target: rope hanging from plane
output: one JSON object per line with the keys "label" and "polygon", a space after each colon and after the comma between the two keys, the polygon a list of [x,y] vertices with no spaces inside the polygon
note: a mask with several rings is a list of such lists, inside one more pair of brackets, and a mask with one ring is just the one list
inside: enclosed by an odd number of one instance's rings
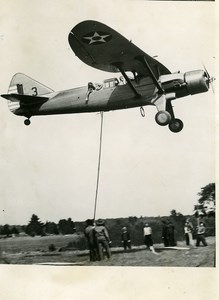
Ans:
{"label": "rope hanging from plane", "polygon": [[98,165],[97,174],[96,190],[95,197],[94,212],[94,216],[93,218],[95,222],[96,214],[97,203],[98,193],[99,183],[100,169],[101,157],[102,143],[102,139],[103,123],[103,112],[100,112],[101,116],[101,125],[100,132],[99,149]]}

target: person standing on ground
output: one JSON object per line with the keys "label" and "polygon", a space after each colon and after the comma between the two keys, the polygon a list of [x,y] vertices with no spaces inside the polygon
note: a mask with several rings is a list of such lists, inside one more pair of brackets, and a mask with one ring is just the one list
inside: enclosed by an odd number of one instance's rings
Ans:
{"label": "person standing on ground", "polygon": [[131,249],[131,245],[130,234],[127,229],[127,227],[123,227],[122,230],[121,238],[124,249],[125,251],[128,247],[128,249]]}
{"label": "person standing on ground", "polygon": [[97,244],[94,229],[94,224],[93,219],[87,219],[86,222],[86,227],[84,231],[84,233],[87,239],[88,243],[89,251],[90,261],[96,261],[98,258]]}
{"label": "person standing on ground", "polygon": [[191,245],[192,247],[193,245],[193,238],[192,234],[194,229],[193,225],[190,220],[191,219],[187,218],[184,226],[184,231],[186,243],[187,246]]}
{"label": "person standing on ground", "polygon": [[175,246],[177,245],[175,237],[175,228],[172,222],[170,220],[169,222],[168,232],[169,238],[169,246]]}
{"label": "person standing on ground", "polygon": [[203,222],[199,222],[201,223],[197,226],[197,234],[196,247],[199,247],[200,246],[200,242],[203,242],[201,243],[205,246],[207,246],[207,243],[205,237],[206,228]]}
{"label": "person standing on ground", "polygon": [[154,248],[153,244],[152,233],[152,229],[147,222],[144,227],[144,242],[147,248],[151,250],[154,254],[157,254]]}
{"label": "person standing on ground", "polygon": [[166,247],[170,246],[169,240],[168,229],[168,225],[166,220],[162,220],[163,225],[162,228],[162,237],[165,248]]}
{"label": "person standing on ground", "polygon": [[105,250],[108,260],[111,256],[110,246],[110,239],[108,231],[105,226],[105,224],[104,220],[100,219],[99,218],[96,222],[95,231],[95,235],[97,243],[98,251],[98,256],[99,260],[103,260],[104,259],[104,255],[103,250]]}

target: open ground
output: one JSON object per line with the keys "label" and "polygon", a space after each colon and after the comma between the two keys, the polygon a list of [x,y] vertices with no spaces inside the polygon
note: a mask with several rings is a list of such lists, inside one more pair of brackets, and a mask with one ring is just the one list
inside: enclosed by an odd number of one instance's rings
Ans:
{"label": "open ground", "polygon": [[[21,264],[30,265],[34,264],[51,265],[62,265],[71,266],[75,265],[88,266],[149,266],[184,267],[215,267],[215,237],[207,237],[208,246],[206,247],[201,246],[197,248],[195,247],[186,247],[185,242],[183,241],[177,243],[179,250],[172,248],[172,249],[164,248],[162,244],[154,244],[157,254],[157,256],[145,248],[145,246],[133,246],[131,250],[125,251],[120,247],[111,247],[112,257],[103,261],[91,262],[89,260],[89,250],[66,249],[66,245],[71,241],[77,237],[74,235],[64,236],[33,237],[20,237],[0,240],[0,264]],[[48,248],[53,243],[56,247],[56,251],[49,251]]]}

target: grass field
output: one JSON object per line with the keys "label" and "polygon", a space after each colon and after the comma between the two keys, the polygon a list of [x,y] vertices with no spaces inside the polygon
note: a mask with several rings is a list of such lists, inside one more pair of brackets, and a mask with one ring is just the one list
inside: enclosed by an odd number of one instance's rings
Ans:
{"label": "grass field", "polygon": [[48,248],[50,244],[54,244],[57,249],[59,249],[63,247],[66,247],[69,243],[73,242],[76,243],[81,237],[81,235],[77,234],[73,234],[71,235],[65,235],[43,236],[45,237],[38,236],[32,237],[28,236],[22,237],[9,238],[5,239],[0,239],[0,247],[1,251],[4,251],[10,253],[15,253],[33,251],[48,251]]}
{"label": "grass field", "polygon": [[[44,264],[73,265],[96,266],[158,266],[181,267],[215,267],[215,237],[207,237],[208,246],[206,247],[190,248],[181,250],[167,249],[160,244],[155,245],[157,255],[145,249],[145,246],[133,247],[131,251],[124,252],[122,248],[118,247],[116,248],[112,247],[112,256],[110,260],[106,259],[102,261],[94,262],[90,262],[88,252],[87,250],[68,249],[67,251],[59,251],[60,248],[64,248],[71,242],[81,238],[77,234],[65,236],[27,237],[23,237],[0,240],[0,264]],[[48,248],[50,244],[54,244],[56,247],[56,251],[49,251]],[[178,242],[178,246],[185,247],[185,242]]]}

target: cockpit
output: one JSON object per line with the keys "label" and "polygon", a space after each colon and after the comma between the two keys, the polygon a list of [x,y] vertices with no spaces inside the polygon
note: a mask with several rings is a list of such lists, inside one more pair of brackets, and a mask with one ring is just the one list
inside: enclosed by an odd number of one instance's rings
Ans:
{"label": "cockpit", "polygon": [[119,79],[115,77],[116,78],[113,78],[107,79],[103,81],[103,87],[104,89],[109,88],[110,88],[120,85],[125,85],[126,83],[126,81],[124,77],[122,76],[120,76]]}

